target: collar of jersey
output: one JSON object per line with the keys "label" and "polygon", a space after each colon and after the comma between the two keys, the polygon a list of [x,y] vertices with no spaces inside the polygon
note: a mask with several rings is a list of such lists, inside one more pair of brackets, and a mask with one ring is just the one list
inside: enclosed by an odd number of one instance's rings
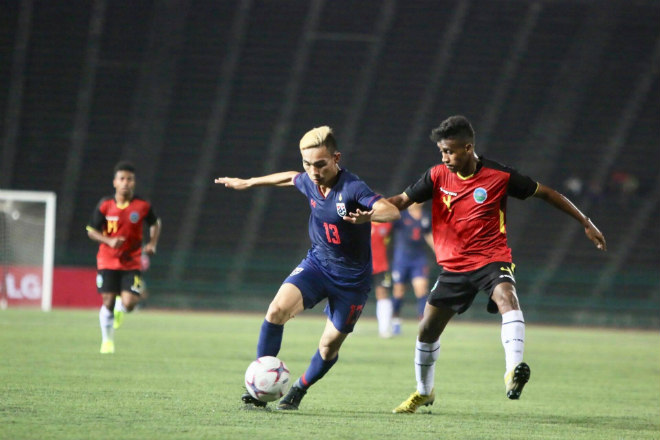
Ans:
{"label": "collar of jersey", "polygon": [[475,172],[467,176],[465,176],[459,175],[461,174],[457,172],[456,174],[459,179],[463,180],[467,180],[474,176],[480,169],[482,167],[482,163],[481,160],[479,160],[476,167]]}
{"label": "collar of jersey", "polygon": [[125,201],[127,202],[121,203],[121,204],[116,201],[116,198],[115,201],[117,208],[121,209],[125,209],[130,203],[130,201]]}

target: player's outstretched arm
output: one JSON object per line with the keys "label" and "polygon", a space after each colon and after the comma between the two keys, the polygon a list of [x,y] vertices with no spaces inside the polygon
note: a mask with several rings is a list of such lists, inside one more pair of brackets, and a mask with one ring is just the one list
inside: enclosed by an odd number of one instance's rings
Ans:
{"label": "player's outstretched arm", "polygon": [[214,182],[217,184],[221,184],[228,188],[239,190],[244,190],[256,186],[292,186],[294,177],[300,173],[296,171],[286,171],[263,176],[245,179],[230,177],[222,177],[216,178]]}
{"label": "player's outstretched arm", "polygon": [[400,217],[400,213],[397,208],[385,199],[380,199],[374,203],[371,211],[365,211],[358,209],[354,212],[348,213],[348,215],[342,218],[346,221],[355,224],[365,223],[370,221],[374,221],[383,223],[398,220]]}
{"label": "player's outstretched arm", "polygon": [[586,236],[592,241],[599,250],[607,251],[606,242],[604,236],[591,220],[585,215],[566,197],[552,188],[539,183],[539,186],[534,196],[540,198],[576,219],[584,228]]}
{"label": "player's outstretched arm", "polygon": [[408,196],[404,191],[403,193],[390,197],[386,200],[388,201],[401,211],[406,209],[414,203]]}

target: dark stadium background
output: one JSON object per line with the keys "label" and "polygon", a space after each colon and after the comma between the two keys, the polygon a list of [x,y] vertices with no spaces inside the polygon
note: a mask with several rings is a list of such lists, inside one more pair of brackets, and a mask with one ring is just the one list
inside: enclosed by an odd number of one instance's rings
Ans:
{"label": "dark stadium background", "polygon": [[[577,223],[539,200],[509,201],[508,226],[522,305],[528,318],[540,322],[647,327],[660,327],[660,3],[654,0],[605,1],[573,0],[424,0],[247,0],[81,1],[17,0],[0,2],[0,184],[1,188],[56,191],[58,198],[55,264],[93,266],[96,247],[85,235],[86,222],[100,196],[111,194],[112,166],[120,159],[132,159],[138,167],[138,193],[152,200],[163,221],[163,237],[146,278],[151,292],[147,306],[262,311],[278,286],[307,250],[307,207],[301,194],[291,189],[262,189],[239,193],[212,185],[214,176],[250,176],[301,167],[297,143],[302,133],[315,126],[330,124],[337,132],[344,165],[387,196],[398,192],[441,158],[428,138],[429,130],[452,113],[468,115],[477,130],[477,150],[565,193],[589,215],[607,236],[609,253],[597,252]],[[485,297],[468,314],[475,319],[484,318]]]}

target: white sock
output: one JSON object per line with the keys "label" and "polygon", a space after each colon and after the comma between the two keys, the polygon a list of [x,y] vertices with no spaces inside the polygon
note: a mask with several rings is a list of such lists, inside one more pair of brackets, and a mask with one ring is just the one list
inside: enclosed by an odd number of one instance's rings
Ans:
{"label": "white sock", "polygon": [[109,340],[113,340],[114,336],[114,330],[113,326],[114,320],[114,313],[108,309],[103,304],[100,309],[99,316],[100,324],[102,335],[102,340],[105,341]]}
{"label": "white sock", "polygon": [[525,332],[525,325],[522,311],[518,310],[513,310],[502,314],[502,325],[501,338],[505,353],[506,372],[510,371],[519,363],[523,360]]}
{"label": "white sock", "polygon": [[435,363],[439,356],[440,350],[440,342],[439,340],[433,343],[424,343],[417,340],[415,354],[415,371],[417,383],[417,391],[422,395],[429,395],[434,387],[434,379]]}
{"label": "white sock", "polygon": [[127,310],[123,303],[120,296],[115,299],[115,306],[113,310],[122,312],[127,313]]}
{"label": "white sock", "polygon": [[378,325],[379,335],[386,335],[391,334],[392,315],[393,309],[391,300],[387,298],[377,300],[377,306],[376,310]]}

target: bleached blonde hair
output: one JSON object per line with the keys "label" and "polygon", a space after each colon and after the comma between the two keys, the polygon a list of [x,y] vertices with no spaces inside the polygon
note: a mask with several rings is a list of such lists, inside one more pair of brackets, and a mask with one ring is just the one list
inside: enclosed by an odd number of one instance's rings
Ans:
{"label": "bleached blonde hair", "polygon": [[334,153],[337,149],[336,141],[331,127],[327,126],[320,126],[322,127],[317,127],[310,130],[301,138],[299,146],[301,151],[310,148],[317,148],[323,146],[325,146],[330,153]]}

